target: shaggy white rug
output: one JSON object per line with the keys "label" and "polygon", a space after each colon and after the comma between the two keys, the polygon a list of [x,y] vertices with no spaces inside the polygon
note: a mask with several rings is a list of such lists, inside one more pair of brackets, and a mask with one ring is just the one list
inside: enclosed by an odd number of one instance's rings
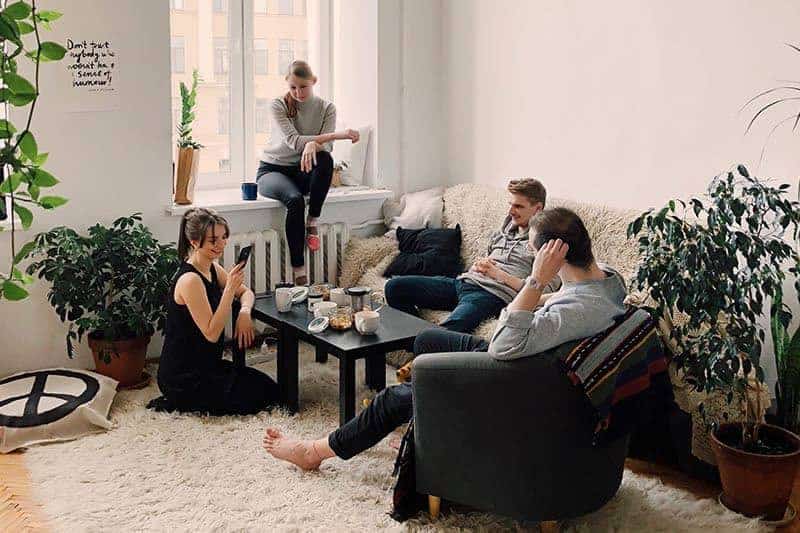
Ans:
{"label": "shaggy white rug", "polygon": [[[55,531],[321,531],[419,530],[489,530],[530,528],[530,524],[521,524],[485,513],[451,513],[432,525],[424,517],[401,526],[386,515],[391,503],[391,469],[396,452],[385,441],[350,461],[328,460],[319,472],[304,473],[265,454],[260,445],[264,427],[272,424],[293,435],[319,438],[335,428],[338,418],[338,362],[332,356],[326,365],[315,364],[313,350],[301,344],[301,412],[293,418],[279,411],[246,417],[203,417],[154,413],[143,408],[147,401],[158,394],[155,384],[143,390],[119,393],[110,413],[117,427],[112,431],[71,442],[34,447],[25,454],[36,496]],[[688,493],[662,485],[659,481],[627,472],[618,495],[602,511],[562,525],[564,531],[767,531],[758,523],[726,511],[713,500],[699,500]],[[275,361],[259,366],[274,376]],[[387,368],[387,383],[395,382],[393,369]],[[359,383],[363,383],[363,364],[359,366]],[[367,394],[361,386],[359,399]]]}

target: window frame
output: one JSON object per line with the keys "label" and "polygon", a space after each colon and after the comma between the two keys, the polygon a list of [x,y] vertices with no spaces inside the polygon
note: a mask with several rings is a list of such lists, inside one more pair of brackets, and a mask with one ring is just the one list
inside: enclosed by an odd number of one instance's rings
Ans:
{"label": "window frame", "polygon": [[[255,38],[255,0],[227,0],[228,33],[227,46],[228,65],[227,80],[229,84],[229,111],[228,130],[230,173],[205,173],[197,184],[197,190],[227,189],[238,186],[241,182],[254,180],[259,162],[253,155],[256,136],[265,132],[256,132],[255,64],[254,60]],[[322,98],[329,98],[329,90],[333,87],[332,70],[332,0],[313,0],[305,3],[306,9],[302,16],[308,17],[307,55],[319,76],[323,77],[322,83],[317,84],[315,93]],[[290,39],[293,53],[297,51],[299,40]],[[212,71],[216,76],[216,67],[212,64]],[[293,9],[294,14],[299,16],[298,10]],[[189,68],[184,59],[184,69]]]}

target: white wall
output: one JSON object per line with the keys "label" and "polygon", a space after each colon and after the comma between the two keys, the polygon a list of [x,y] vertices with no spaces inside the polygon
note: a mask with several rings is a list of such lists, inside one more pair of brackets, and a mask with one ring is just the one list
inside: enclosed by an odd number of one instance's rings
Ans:
{"label": "white wall", "polygon": [[[107,224],[120,216],[139,211],[158,239],[176,241],[179,219],[164,215],[165,206],[170,202],[172,153],[171,138],[169,3],[165,0],[49,0],[45,6],[65,13],[46,39],[63,42],[67,37],[100,35],[111,36],[119,53],[121,106],[115,111],[76,113],[67,111],[65,99],[55,86],[57,64],[43,64],[41,74],[41,95],[32,127],[41,151],[51,152],[47,169],[62,180],[53,193],[70,198],[67,205],[49,213],[37,210],[33,229],[18,236],[18,242],[26,242],[37,232],[61,224],[81,230],[97,222]],[[65,329],[46,300],[47,283],[37,282],[32,289],[30,298],[21,302],[0,301],[0,377],[16,371],[56,366],[93,367],[91,356],[84,342],[74,360],[66,359],[64,339]],[[282,227],[284,214],[282,209],[225,214],[234,231],[251,231],[267,226]],[[373,202],[369,205],[337,204],[324,208],[322,220],[344,220],[355,224],[378,217],[380,204]],[[10,261],[9,232],[0,234],[0,264],[5,272]],[[156,356],[160,349],[160,339],[150,344],[149,355]]]}
{"label": "white wall", "polygon": [[737,112],[750,97],[776,84],[778,79],[798,79],[799,55],[782,44],[799,41],[800,7],[795,0],[760,2],[741,0],[669,1],[611,0],[606,2],[506,0],[500,3],[477,0],[444,0],[443,31],[446,76],[448,180],[452,183],[472,181],[502,185],[505,176],[533,175],[542,179],[552,195],[638,208],[660,204],[667,199],[700,193],[711,177],[736,162],[745,162],[763,175],[796,181],[800,171],[796,137],[783,132],[771,141],[764,164],[756,168],[769,123],[800,109],[790,104],[745,137],[743,133],[750,115]]}
{"label": "white wall", "polygon": [[383,183],[399,193],[414,191],[438,185],[445,180],[445,110],[443,103],[444,76],[441,33],[442,23],[442,0],[381,0],[378,4],[378,41],[379,53],[378,76],[378,115],[380,135],[378,145],[379,173]]}
{"label": "white wall", "polygon": [[[367,154],[367,166],[364,177],[364,182],[371,185],[377,184],[377,162],[378,108],[377,85],[378,51],[377,3],[372,0],[333,0],[332,20],[334,79],[332,100],[336,103],[339,124],[337,130],[343,127],[356,128],[368,125],[373,128]],[[338,154],[345,143],[340,142],[335,145],[334,153]]]}
{"label": "white wall", "polygon": [[[771,125],[800,109],[800,104],[788,104],[743,135],[753,111],[738,112],[746,100],[786,79],[797,80],[800,56],[782,43],[800,43],[800,5],[794,0],[755,2],[747,0],[675,0],[668,2],[632,0],[588,1],[505,0],[501,3],[478,0],[445,0],[442,19],[445,74],[447,166],[449,183],[474,182],[504,186],[507,176],[533,176],[542,179],[550,195],[637,209],[663,205],[668,199],[702,194],[711,177],[741,161],[754,173],[795,184],[800,174],[799,137],[784,126],[769,143],[763,163],[759,160]],[[794,289],[787,283],[785,299],[800,320]],[[769,382],[774,382],[774,360],[764,359]]]}

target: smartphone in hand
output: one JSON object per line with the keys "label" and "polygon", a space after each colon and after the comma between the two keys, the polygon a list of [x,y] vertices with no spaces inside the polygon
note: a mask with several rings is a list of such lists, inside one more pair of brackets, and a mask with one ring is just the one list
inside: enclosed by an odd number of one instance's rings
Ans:
{"label": "smartphone in hand", "polygon": [[237,264],[243,264],[247,262],[250,256],[252,248],[252,245],[249,245],[240,249],[239,255],[237,260]]}

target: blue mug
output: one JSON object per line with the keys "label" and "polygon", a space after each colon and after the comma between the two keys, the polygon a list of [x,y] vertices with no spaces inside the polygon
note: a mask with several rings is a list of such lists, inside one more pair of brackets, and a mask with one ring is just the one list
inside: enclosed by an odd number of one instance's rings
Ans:
{"label": "blue mug", "polygon": [[242,200],[257,200],[258,188],[257,183],[251,182],[245,182],[241,184],[242,196]]}

